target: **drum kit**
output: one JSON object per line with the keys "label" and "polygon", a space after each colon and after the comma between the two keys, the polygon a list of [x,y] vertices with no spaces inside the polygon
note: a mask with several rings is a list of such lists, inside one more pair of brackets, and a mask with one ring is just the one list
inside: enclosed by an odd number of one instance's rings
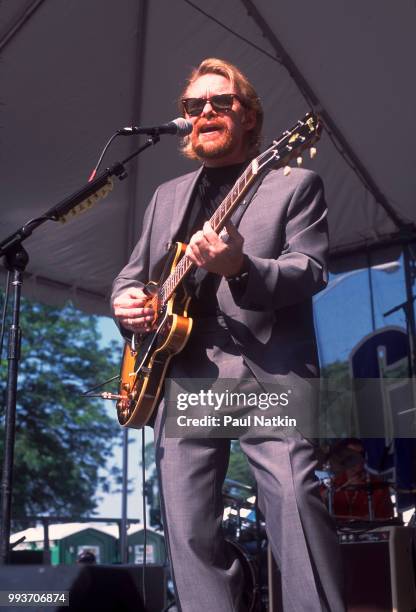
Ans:
{"label": "drum kit", "polygon": [[[264,521],[260,520],[257,505],[257,501],[252,487],[231,479],[226,479],[223,488],[224,509],[223,530],[230,557],[238,559],[242,568],[244,589],[242,596],[242,602],[244,609],[248,612],[265,612],[269,610],[267,598],[268,594],[264,560],[267,554],[267,541]],[[171,601],[163,612],[178,612],[172,583],[169,592]]]}
{"label": "drum kit", "polygon": [[[359,440],[350,439],[340,441],[330,446],[318,456],[319,467],[315,473],[321,496],[329,511],[336,521],[341,542],[343,531],[352,529],[354,533],[362,529],[368,530],[369,526],[391,525],[401,523],[394,515],[394,508],[389,492],[396,490],[391,483],[369,473],[365,466],[364,450]],[[279,571],[273,561],[268,543],[264,521],[258,508],[255,488],[234,480],[226,478],[223,488],[224,511],[223,520],[223,532],[231,554],[239,559],[244,573],[244,587],[243,602],[247,612],[270,612],[276,609],[273,602],[280,601]],[[416,526],[416,513],[411,520]]]}
{"label": "drum kit", "polygon": [[[398,519],[394,517],[394,507],[391,501],[392,484],[370,474],[365,467],[364,454],[361,443],[342,441],[328,448],[322,455],[319,463],[320,467],[315,473],[322,498],[330,513],[336,520],[339,534],[346,528],[360,528],[360,524],[376,523],[376,525],[397,523]],[[223,487],[224,509],[223,529],[227,543],[242,563],[245,579],[245,603],[248,612],[261,612],[269,610],[270,555],[264,521],[259,512],[254,488],[234,480],[226,479]]]}
{"label": "drum kit", "polygon": [[239,559],[243,569],[244,577],[244,588],[243,599],[247,612],[262,612],[268,610],[267,561],[267,539],[264,522],[261,517],[257,504],[257,497],[253,488],[234,480],[226,478],[223,488],[224,510],[223,529],[227,544],[234,555]]}
{"label": "drum kit", "polygon": [[391,492],[394,488],[393,483],[372,474],[367,470],[365,463],[365,454],[361,441],[354,439],[348,439],[339,441],[328,448],[327,452],[322,454],[321,469],[315,472],[320,485],[321,496],[327,506],[329,513],[336,519],[338,524],[359,522],[389,522],[394,520],[394,508],[391,498]]}

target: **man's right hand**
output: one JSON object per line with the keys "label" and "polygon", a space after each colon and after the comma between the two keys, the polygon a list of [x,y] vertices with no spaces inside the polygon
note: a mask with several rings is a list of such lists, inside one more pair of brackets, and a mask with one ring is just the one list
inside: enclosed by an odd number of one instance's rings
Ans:
{"label": "man's right hand", "polygon": [[135,333],[142,333],[151,329],[151,324],[154,317],[154,312],[152,308],[146,305],[149,299],[145,294],[141,288],[130,288],[118,296],[114,301],[113,306],[114,314],[122,327]]}

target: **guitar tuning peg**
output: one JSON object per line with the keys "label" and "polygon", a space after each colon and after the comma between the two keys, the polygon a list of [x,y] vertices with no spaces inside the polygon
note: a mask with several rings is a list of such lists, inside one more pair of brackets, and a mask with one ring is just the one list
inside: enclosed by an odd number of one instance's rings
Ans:
{"label": "guitar tuning peg", "polygon": [[317,148],[315,147],[311,147],[309,151],[310,155],[310,158],[313,159],[314,159],[317,154]]}
{"label": "guitar tuning peg", "polygon": [[296,162],[297,160],[297,165],[300,166],[303,164],[303,160],[302,156],[298,156]]}
{"label": "guitar tuning peg", "polygon": [[291,167],[289,166],[285,166],[283,172],[284,176],[288,176],[291,172]]}

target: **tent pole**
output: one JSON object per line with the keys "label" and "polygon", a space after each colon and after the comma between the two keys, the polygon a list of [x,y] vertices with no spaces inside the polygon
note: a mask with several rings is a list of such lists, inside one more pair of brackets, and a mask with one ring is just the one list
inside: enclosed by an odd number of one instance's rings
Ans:
{"label": "tent pole", "polygon": [[[148,8],[148,0],[139,0],[138,3],[136,55],[137,60],[134,70],[134,75],[138,76],[134,79],[135,84],[133,94],[131,114],[131,125],[140,125],[141,121],[143,101],[143,88],[145,62],[146,40]],[[128,198],[127,221],[128,239],[125,243],[125,262],[129,259],[132,250],[137,241],[138,232],[137,221],[138,214],[141,209],[137,202],[138,172],[138,162],[131,167],[130,172],[128,190],[129,188]]]}
{"label": "tent pole", "polygon": [[267,40],[275,51],[277,57],[293,79],[307,102],[320,116],[328,134],[340,152],[348,162],[366,188],[372,195],[377,203],[382,207],[388,216],[398,229],[414,229],[412,224],[406,223],[396,211],[381,191],[368,170],[355,152],[322,104],[312,88],[285,49],[263,16],[255,5],[253,0],[240,0],[245,7],[249,15],[259,28],[262,34]]}
{"label": "tent pole", "polygon": [[370,299],[371,318],[372,324],[372,332],[374,333],[376,329],[375,312],[374,296],[373,285],[372,273],[371,264],[371,254],[367,250],[367,264],[368,280]]}
{"label": "tent pole", "polygon": [[8,341],[8,369],[6,390],[3,461],[1,481],[0,528],[0,566],[10,563],[10,542],[13,477],[16,424],[17,385],[18,379],[19,365],[21,358],[21,345],[22,331],[20,327],[21,292],[23,281],[23,274],[29,261],[28,253],[20,243],[6,253],[6,265],[12,274],[8,277],[13,289],[12,298],[12,322],[9,330]]}
{"label": "tent pole", "polygon": [[12,26],[6,33],[0,41],[0,52],[2,52],[7,45],[33,15],[40,6],[45,0],[34,0],[24,11],[18,18]]}
{"label": "tent pole", "polygon": [[411,371],[410,373],[413,378],[416,372],[416,356],[415,352],[416,342],[416,325],[414,307],[413,285],[416,269],[416,262],[412,251],[412,247],[410,244],[406,244],[403,249],[405,280],[407,304],[405,311],[408,325]]}
{"label": "tent pole", "polygon": [[126,564],[128,563],[127,533],[128,525],[128,512],[127,508],[128,496],[128,429],[126,426],[123,430],[123,449],[122,472],[122,504],[121,513],[120,536],[120,557],[121,563]]}

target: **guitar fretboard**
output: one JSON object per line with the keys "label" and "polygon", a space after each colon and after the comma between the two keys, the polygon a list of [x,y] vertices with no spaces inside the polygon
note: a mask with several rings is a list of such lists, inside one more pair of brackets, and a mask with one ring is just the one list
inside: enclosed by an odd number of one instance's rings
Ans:
{"label": "guitar fretboard", "polygon": [[[231,190],[224,199],[209,220],[210,224],[214,231],[218,233],[224,226],[232,214],[235,208],[249,188],[258,172],[258,166],[255,159],[248,166],[240,177],[239,177]],[[164,306],[171,297],[179,285],[194,265],[186,254],[179,262],[173,271],[160,288],[158,292],[158,298],[160,306]]]}

